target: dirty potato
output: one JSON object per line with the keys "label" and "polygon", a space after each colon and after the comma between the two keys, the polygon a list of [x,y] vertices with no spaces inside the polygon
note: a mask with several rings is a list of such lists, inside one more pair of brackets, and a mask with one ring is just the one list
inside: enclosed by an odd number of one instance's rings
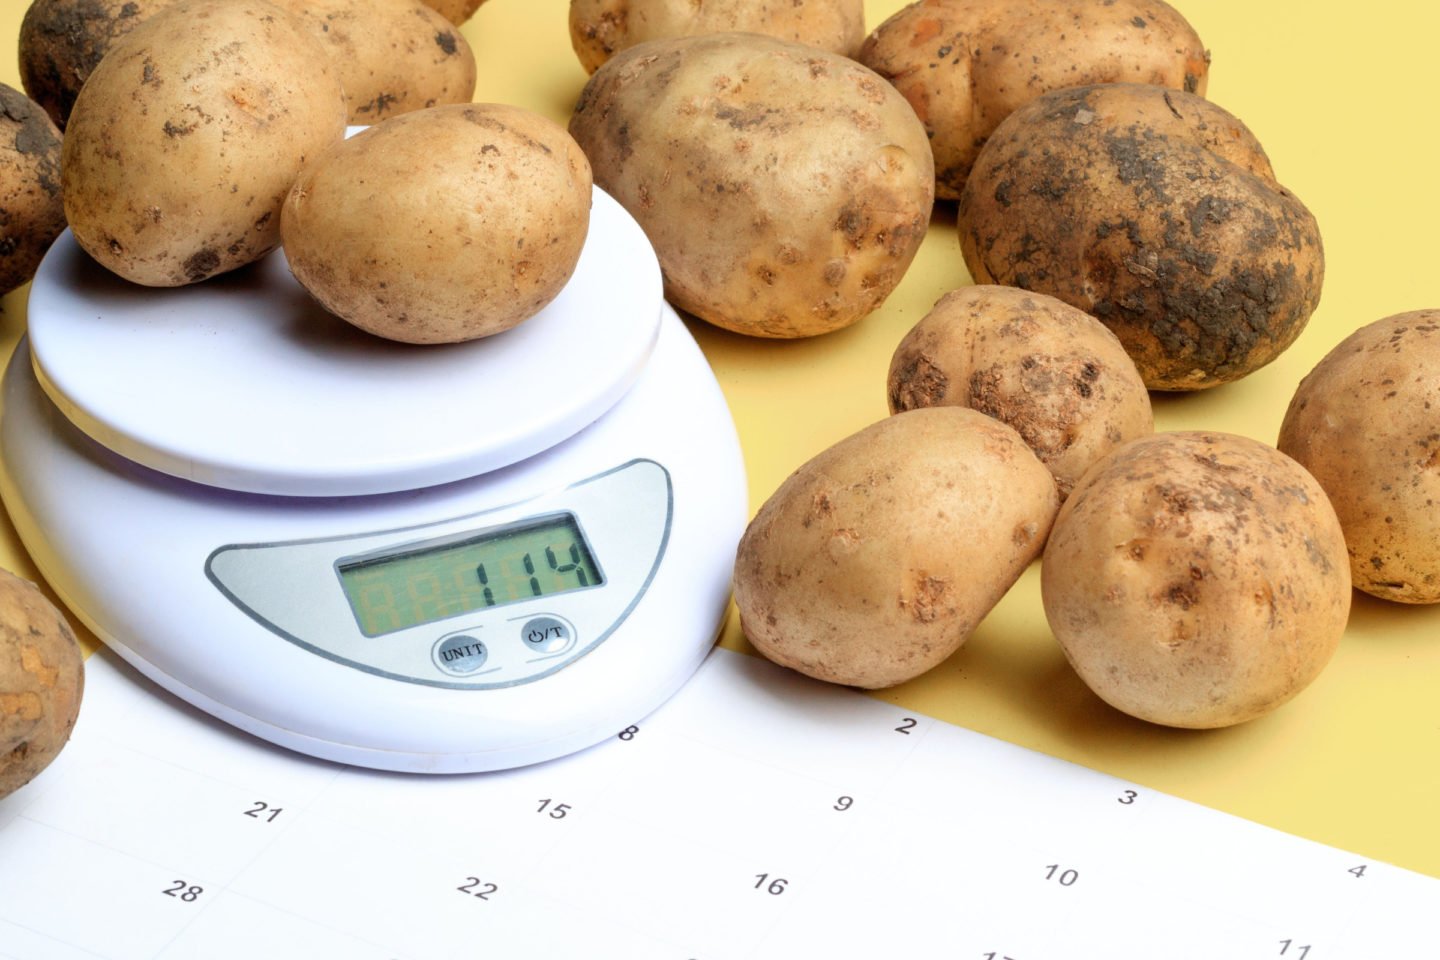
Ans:
{"label": "dirty potato", "polygon": [[1104,4],[1077,0],[1037,0],[1021,5],[998,0],[920,0],[895,13],[867,38],[858,59],[897,85],[925,124],[935,155],[938,197],[957,200],[981,146],[1004,117],[1046,91],[1087,84],[1118,82],[1147,83],[1204,95],[1210,58],[1198,35],[1181,14],[1161,0],[1110,0]]}
{"label": "dirty potato", "polygon": [[1058,515],[1042,562],[1042,598],[1050,627],[1079,676],[1100,697],[1127,714],[1156,723],[1187,728],[1212,728],[1239,723],[1270,712],[1303,690],[1330,660],[1345,628],[1351,600],[1350,570],[1339,522],[1320,484],[1296,462],[1255,439],[1216,433],[1168,433],[1131,441],[1083,477]]}
{"label": "dirty potato", "polygon": [[33,584],[0,569],[0,799],[17,790],[48,766],[65,746],[77,718],[83,691],[84,672],[81,648],[64,617]]}
{"label": "dirty potato", "polygon": [[822,48],[848,57],[854,54],[864,40],[864,0],[813,0],[803,3],[777,3],[772,0],[711,0],[701,3],[690,0],[571,0],[569,18],[572,46],[587,72],[592,73],[616,52],[648,40],[722,32],[753,32]]}
{"label": "dirty potato", "polygon": [[393,115],[438,105],[471,102],[476,87],[476,63],[470,46],[463,35],[443,16],[419,0],[270,0],[300,18],[328,50],[346,95],[350,123],[368,125]]}
{"label": "dirty potato", "polygon": [[414,343],[458,342],[502,332],[530,317],[558,294],[574,271],[587,235],[592,194],[589,165],[579,147],[560,125],[522,108],[493,104],[462,104],[437,107],[391,118],[364,131],[334,148],[300,175],[284,205],[281,226],[286,256],[293,274],[326,309],[358,327],[388,339]]}
{"label": "dirty potato", "polygon": [[754,34],[731,33],[653,41],[621,52],[596,71],[583,91],[569,126],[594,166],[596,181],[639,221],[658,253],[668,297],[678,306],[718,326],[755,336],[789,338],[826,333],[854,323],[877,308],[899,282],[924,237],[933,203],[933,162],[923,127],[898,92],[870,70],[837,54]]}
{"label": "dirty potato", "polygon": [[176,286],[197,282],[256,260],[279,244],[279,208],[303,164],[343,138],[347,118],[343,90],[323,48],[290,14],[262,0],[182,0],[156,13],[116,44],[95,70],[77,98],[64,135],[61,172],[67,218],[78,244],[103,265],[128,280],[150,286]]}
{"label": "dirty potato", "polygon": [[976,282],[1012,285],[1053,295],[1097,317],[1115,332],[1152,390],[1195,390],[1235,380],[1270,362],[1297,338],[1319,301],[1325,262],[1317,222],[1303,204],[1276,181],[1263,148],[1239,120],[1201,97],[1148,85],[1109,83],[1046,93],[1008,116],[983,148],[961,197],[958,220],[963,258]]}
{"label": "dirty potato", "polygon": [[78,92],[99,61],[112,45],[155,12],[175,0],[33,0],[22,21],[19,38],[19,71],[22,84],[27,94],[44,108],[56,125],[63,130]]}
{"label": "dirty potato", "polygon": [[827,449],[794,472],[757,512],[739,544],[734,573],[734,593],[745,635],[768,659],[811,676],[835,683],[871,688],[895,685],[927,671],[958,649],[1042,549],[1059,502],[1052,476],[1012,428],[970,409],[938,406],[901,413],[866,428]]}
{"label": "dirty potato", "polygon": [[1440,603],[1440,367],[1440,310],[1420,310],[1394,315],[1362,327],[1337,345],[1300,383],[1289,406],[1279,434],[1278,448],[1308,468],[1328,494],[1344,530],[1355,587],[1380,598],[1408,603]]}
{"label": "dirty potato", "polygon": [[1084,471],[1123,442],[1154,432],[1150,398],[1132,362],[1115,336],[1095,319],[1055,298],[1010,287],[976,286],[950,292],[903,338],[893,355],[886,387],[891,413],[941,404],[968,407],[1012,425],[1053,474],[1063,500]]}
{"label": "dirty potato", "polygon": [[0,83],[0,294],[7,293],[31,279],[42,257],[65,226],[59,169],[61,148],[60,132],[39,105],[7,85]]}

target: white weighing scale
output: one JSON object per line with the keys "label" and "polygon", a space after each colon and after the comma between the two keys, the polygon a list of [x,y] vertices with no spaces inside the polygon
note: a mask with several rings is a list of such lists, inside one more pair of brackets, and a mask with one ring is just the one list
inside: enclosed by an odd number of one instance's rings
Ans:
{"label": "white weighing scale", "polygon": [[61,598],[94,633],[147,676],[205,711],[260,737],[317,757],[393,771],[458,772],[506,768],[562,756],[614,735],[655,709],[687,680],[712,646],[727,610],[734,551],[747,515],[745,476],[734,426],[713,374],[684,325],[663,300],[658,263],[641,229],[615,201],[597,188],[586,246],[570,283],[546,309],[509,332],[464,344],[416,347],[375,338],[324,312],[292,278],[280,251],[251,267],[190,287],[159,291],[132,285],[98,266],[65,232],[43,262],[30,290],[28,331],[5,372],[0,439],[0,492],[24,544]]}

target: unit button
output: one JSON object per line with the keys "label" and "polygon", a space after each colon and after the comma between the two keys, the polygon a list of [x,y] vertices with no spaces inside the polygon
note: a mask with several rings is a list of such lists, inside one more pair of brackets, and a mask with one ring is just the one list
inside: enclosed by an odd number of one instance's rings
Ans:
{"label": "unit button", "polygon": [[468,675],[480,669],[486,662],[488,655],[485,644],[473,636],[466,634],[455,634],[443,638],[434,645],[432,656],[437,665],[445,672],[456,675]]}
{"label": "unit button", "polygon": [[575,638],[574,630],[568,622],[553,616],[538,616],[525,621],[520,631],[521,638],[528,648],[537,653],[548,655],[562,653],[574,644]]}

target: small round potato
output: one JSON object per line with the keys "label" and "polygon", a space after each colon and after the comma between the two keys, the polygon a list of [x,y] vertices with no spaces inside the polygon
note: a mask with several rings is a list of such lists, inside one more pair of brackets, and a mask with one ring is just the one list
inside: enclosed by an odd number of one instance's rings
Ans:
{"label": "small round potato", "polygon": [[476,87],[476,62],[467,39],[444,16],[418,0],[270,0],[300,18],[332,55],[332,62],[345,91],[351,124],[372,124],[389,116],[437,105],[471,102]]}
{"label": "small round potato", "polygon": [[0,569],[0,799],[26,784],[54,760],[67,742],[78,715],[84,686],[84,668],[81,649],[64,616],[33,584]]}
{"label": "small round potato", "polygon": [[40,106],[6,84],[0,84],[0,294],[7,293],[31,279],[42,257],[65,226],[60,173],[61,140],[59,131]]}
{"label": "small round potato", "polygon": [[1042,563],[1042,597],[1050,627],[1079,676],[1097,695],[1125,713],[1155,723],[1188,728],[1209,728],[1236,724],[1270,712],[1303,690],[1329,661],[1345,629],[1351,601],[1351,580],[1339,521],[1319,483],[1296,462],[1259,441],[1227,434],[1163,433],[1130,442],[1083,476],[1057,517]]}
{"label": "small round potato", "polygon": [[738,545],[733,591],[746,637],[769,659],[821,680],[868,688],[893,686],[933,668],[960,647],[1041,550],[1059,504],[1053,478],[1011,427],[970,409],[936,406],[901,413],[866,428],[820,453],[790,476],[758,511]]}
{"label": "small round potato", "polygon": [[64,135],[61,170],[66,216],[78,244],[105,267],[134,283],[179,287],[256,261],[278,245],[280,206],[303,164],[343,138],[346,122],[344,92],[323,48],[291,15],[262,0],[181,0],[157,12],[113,46],[80,91]]}
{"label": "small round potato", "polygon": [[569,125],[594,167],[596,181],[636,218],[657,251],[670,301],[712,324],[758,337],[791,338],[827,333],[854,323],[877,308],[900,281],[924,238],[933,204],[933,161],[925,133],[913,111],[895,89],[859,63],[826,51],[755,34],[727,33],[652,41],[616,54],[589,79]]}
{"label": "small round potato", "polygon": [[21,24],[19,39],[19,68],[22,85],[29,96],[42,106],[59,128],[64,128],[78,92],[92,71],[112,45],[155,12],[175,0],[32,0]]}
{"label": "small round potato", "polygon": [[1408,603],[1440,603],[1440,395],[1440,310],[1420,310],[1391,316],[1362,327],[1337,345],[1300,383],[1289,406],[1279,434],[1278,448],[1308,468],[1328,494],[1344,530],[1355,587],[1380,598]]}
{"label": "small round potato", "polygon": [[891,413],[927,406],[948,405],[969,407],[1013,426],[1054,476],[1063,501],[1083,472],[1123,442],[1154,432],[1150,398],[1134,365],[1114,335],[1094,318],[1052,297],[1008,287],[978,286],[958,289],[944,296],[901,342],[891,360],[887,389]]}
{"label": "small round potato", "polygon": [[1210,58],[1197,34],[1180,13],[1161,0],[1035,0],[1021,5],[1004,0],[917,0],[890,17],[867,38],[858,58],[897,86],[924,122],[935,153],[938,197],[957,200],[980,148],[1004,117],[1042,93],[1064,87],[1113,82],[1147,83],[1204,95]]}
{"label": "small round potato", "polygon": [[520,324],[557,296],[574,271],[588,232],[592,189],[590,168],[577,143],[556,123],[522,108],[493,104],[464,104],[436,107],[391,118],[338,145],[300,175],[284,205],[281,227],[285,252],[294,275],[327,310],[361,328],[385,338],[412,343],[450,343],[491,335]]}
{"label": "small round potato", "polygon": [[455,26],[460,26],[470,19],[486,0],[424,0],[426,5],[437,11]]}
{"label": "small round potato", "polygon": [[1042,95],[1008,116],[983,147],[961,197],[958,216],[962,253],[975,282],[1017,286],[1053,295],[1100,319],[1116,333],[1151,390],[1195,390],[1235,380],[1272,361],[1297,338],[1318,303],[1325,267],[1317,223],[1303,204],[1276,181],[1263,149],[1238,119],[1199,96],[1145,84],[1103,84],[1059,90]]}
{"label": "small round potato", "polygon": [[854,55],[864,39],[864,0],[809,0],[803,3],[780,3],[764,0],[570,0],[569,24],[572,44],[585,70],[592,73],[618,51],[649,40],[723,32],[753,32],[825,49],[844,56]]}

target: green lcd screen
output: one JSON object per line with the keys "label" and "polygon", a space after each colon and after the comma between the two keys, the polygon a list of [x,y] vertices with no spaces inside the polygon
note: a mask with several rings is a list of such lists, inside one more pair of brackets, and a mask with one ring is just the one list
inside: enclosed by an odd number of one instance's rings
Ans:
{"label": "green lcd screen", "polygon": [[341,583],[363,634],[372,637],[481,609],[598,586],[605,581],[574,516],[568,513],[526,520],[472,536],[409,547],[393,553],[339,560],[337,567]]}

